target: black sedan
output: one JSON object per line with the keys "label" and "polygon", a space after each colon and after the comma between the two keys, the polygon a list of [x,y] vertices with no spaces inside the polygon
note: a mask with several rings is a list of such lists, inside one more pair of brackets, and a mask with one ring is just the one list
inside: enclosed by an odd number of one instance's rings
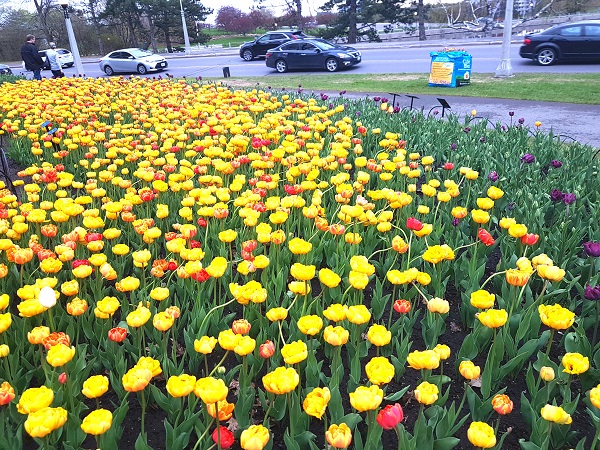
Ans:
{"label": "black sedan", "polygon": [[531,59],[544,66],[550,65],[558,61],[571,61],[600,60],[600,20],[591,20],[558,25],[539,33],[525,35],[524,43],[520,48],[520,57]]}
{"label": "black sedan", "polygon": [[325,69],[330,72],[334,72],[342,68],[352,66],[361,62],[361,53],[357,50],[351,47],[337,45],[321,39],[301,39],[288,42],[269,50],[266,55],[266,65],[277,70],[278,72],[283,73],[291,69]]}
{"label": "black sedan", "polygon": [[4,64],[0,64],[0,75],[12,75],[12,71],[10,67],[8,65]]}

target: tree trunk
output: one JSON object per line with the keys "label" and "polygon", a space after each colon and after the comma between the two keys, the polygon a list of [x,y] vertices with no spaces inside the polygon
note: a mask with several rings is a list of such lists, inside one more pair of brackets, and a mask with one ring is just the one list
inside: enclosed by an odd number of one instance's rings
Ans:
{"label": "tree trunk", "polygon": [[165,34],[165,41],[167,48],[167,50],[170,54],[172,51],[172,45],[170,37],[170,32],[169,34],[168,29],[163,29],[163,30]]}
{"label": "tree trunk", "polygon": [[34,0],[34,4],[36,9],[39,21],[40,26],[47,40],[47,44],[52,41],[54,41],[54,37],[47,23],[47,17],[49,6],[48,1],[40,0]]}
{"label": "tree trunk", "polygon": [[356,43],[357,41],[357,0],[349,0],[347,4],[349,7],[348,12],[349,16],[348,17],[349,21],[348,22],[349,26],[348,37],[348,43]]}
{"label": "tree trunk", "polygon": [[132,42],[132,47],[139,47],[136,34],[134,25],[132,19],[130,15],[128,15],[127,22],[130,34],[131,44]]}
{"label": "tree trunk", "polygon": [[300,0],[294,0],[295,8],[295,19],[296,25],[298,29],[302,29],[303,25],[302,14],[302,1]]}
{"label": "tree trunk", "polygon": [[154,53],[158,53],[157,44],[156,46],[155,28],[154,23],[151,17],[149,17],[149,24],[150,38],[152,49]]}
{"label": "tree trunk", "polygon": [[424,22],[424,9],[423,0],[418,0],[418,6],[417,11],[418,19],[419,37],[419,41],[423,41],[426,40],[426,36]]}
{"label": "tree trunk", "polygon": [[102,40],[101,35],[100,24],[96,14],[95,8],[95,4],[94,0],[89,0],[89,9],[95,31],[99,49],[99,54],[104,56],[104,49]]}

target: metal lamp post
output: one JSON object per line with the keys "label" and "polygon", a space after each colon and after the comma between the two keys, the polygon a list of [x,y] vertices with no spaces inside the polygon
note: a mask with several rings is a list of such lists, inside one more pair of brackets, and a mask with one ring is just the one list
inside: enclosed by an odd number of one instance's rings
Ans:
{"label": "metal lamp post", "polygon": [[184,36],[185,48],[185,54],[189,56],[191,52],[191,48],[187,29],[184,12],[182,1],[183,0],[180,0],[180,7],[182,23]]}
{"label": "metal lamp post", "polygon": [[73,30],[71,22],[68,11],[69,0],[58,0],[59,5],[63,8],[64,15],[65,19],[69,42],[73,56],[77,75],[81,76],[85,75],[76,40]]}
{"label": "metal lamp post", "polygon": [[496,77],[509,77],[513,76],[512,66],[510,59],[510,50],[512,35],[513,4],[513,0],[507,0],[506,5],[503,35],[502,52],[501,61],[496,69],[495,74]]}

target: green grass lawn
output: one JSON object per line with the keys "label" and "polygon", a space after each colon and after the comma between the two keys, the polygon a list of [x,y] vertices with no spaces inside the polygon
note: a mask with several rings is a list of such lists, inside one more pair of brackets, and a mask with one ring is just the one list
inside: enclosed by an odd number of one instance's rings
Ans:
{"label": "green grass lawn", "polygon": [[334,75],[328,74],[312,74],[301,73],[283,76],[273,72],[273,75],[259,77],[229,78],[226,83],[238,87],[254,87],[280,89],[297,89],[299,85],[305,90],[321,91],[328,92],[345,90],[349,92],[382,93],[392,92],[431,95],[438,95],[442,92],[446,95],[473,97],[498,98],[589,104],[600,104],[600,85],[597,74],[518,74],[510,78],[496,78],[491,74],[474,74],[470,85],[453,89],[428,86],[428,74],[368,74],[362,75],[338,73]]}

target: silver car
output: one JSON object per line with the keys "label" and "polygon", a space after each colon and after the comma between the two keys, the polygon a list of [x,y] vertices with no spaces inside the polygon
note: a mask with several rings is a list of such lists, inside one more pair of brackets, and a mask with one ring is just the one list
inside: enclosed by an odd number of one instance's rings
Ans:
{"label": "silver car", "polygon": [[111,52],[100,60],[99,65],[100,69],[108,76],[121,72],[128,73],[132,73],[136,72],[143,75],[150,71],[160,71],[167,68],[168,64],[164,57],[157,55],[145,50],[137,48],[128,48]]}

